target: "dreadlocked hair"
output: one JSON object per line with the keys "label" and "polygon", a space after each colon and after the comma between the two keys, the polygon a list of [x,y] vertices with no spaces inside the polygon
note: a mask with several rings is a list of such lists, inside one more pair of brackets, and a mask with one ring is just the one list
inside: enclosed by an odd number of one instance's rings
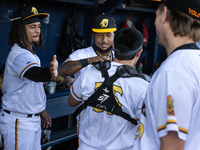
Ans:
{"label": "dreadlocked hair", "polygon": [[40,42],[39,47],[40,45],[42,51],[43,50],[45,49],[44,44],[43,38],[42,27],[40,30]]}
{"label": "dreadlocked hair", "polygon": [[[10,51],[12,47],[15,43],[22,48],[29,50],[31,53],[34,49],[32,51],[31,46],[31,45],[28,39],[26,32],[25,25],[24,21],[20,20],[16,20],[18,21],[13,21],[9,35],[8,43],[9,45],[9,51]],[[38,45],[36,45],[36,47],[39,46],[42,48],[40,49],[45,49],[44,46],[43,38],[42,34],[42,30],[41,28],[40,37],[40,44]]]}

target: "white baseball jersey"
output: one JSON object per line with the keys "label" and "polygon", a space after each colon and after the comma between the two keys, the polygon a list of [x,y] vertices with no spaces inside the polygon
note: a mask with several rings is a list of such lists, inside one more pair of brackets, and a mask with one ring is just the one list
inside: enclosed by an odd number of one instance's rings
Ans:
{"label": "white baseball jersey", "polygon": [[[66,60],[65,62],[70,61],[74,61],[87,58],[93,57],[97,56],[97,55],[92,46],[89,47],[81,49],[75,51],[71,54],[69,56]],[[86,69],[91,65],[89,65],[85,67],[81,69],[81,70],[74,74],[75,79],[77,79],[80,74]],[[114,57],[114,53],[112,50],[113,55]]]}
{"label": "white baseball jersey", "polygon": [[16,43],[12,48],[8,56],[5,67],[4,77],[2,85],[2,90],[3,94],[2,101],[2,108],[9,111],[14,112],[18,112],[28,114],[34,114],[39,113],[45,109],[46,105],[46,95],[43,87],[43,83],[41,82],[35,82],[23,77],[24,73],[31,67],[35,66],[40,67],[40,60],[36,54],[33,55],[32,53],[25,49],[20,48]]}
{"label": "white baseball jersey", "polygon": [[[119,116],[114,115],[104,111],[88,106],[88,107],[81,112],[79,116],[77,116],[79,138],[81,142],[78,150],[123,150],[128,149],[132,147],[134,143],[134,138],[137,126]],[[148,83],[144,80],[140,78],[136,77],[129,78],[120,78],[113,83],[113,89],[115,97],[121,105],[121,107],[124,112],[129,114],[132,118],[136,118],[137,113],[140,113],[143,100]],[[91,65],[87,70],[82,73],[71,87],[70,90],[71,93],[74,98],[79,101],[85,101],[94,93],[95,89],[99,87],[104,80],[100,71],[98,71],[95,67]],[[107,71],[109,71],[109,76],[113,75],[120,64],[115,62],[111,62],[111,68]]]}
{"label": "white baseball jersey", "polygon": [[[4,141],[5,150],[16,149],[23,150],[27,149],[32,150],[41,150],[41,145],[40,141],[41,137],[41,120],[39,115],[35,116],[33,114],[37,114],[41,112],[45,109],[46,105],[46,97],[43,86],[43,82],[35,82],[28,79],[24,77],[25,72],[31,67],[35,66],[40,67],[40,60],[36,54],[33,54],[27,50],[20,47],[15,43],[9,54],[6,62],[3,82],[2,87],[3,96],[2,99],[2,107],[3,109],[0,114],[0,133],[2,134]],[[27,118],[28,114],[32,114],[32,116]],[[6,111],[10,111],[9,113]]]}
{"label": "white baseball jersey", "polygon": [[195,43],[197,44],[196,45],[200,48],[200,41],[199,41]]}
{"label": "white baseball jersey", "polygon": [[145,108],[143,105],[142,114],[140,120],[140,131],[138,131],[136,135],[135,150],[156,150],[160,149],[160,138],[166,136],[168,133],[168,131],[173,131],[177,132],[180,139],[185,141],[185,145],[184,150],[195,150],[200,149],[200,132],[199,128],[200,122],[200,81],[200,50],[194,49],[180,49],[175,51],[161,64],[160,68],[156,71],[151,80],[147,91],[144,103],[145,103]]}

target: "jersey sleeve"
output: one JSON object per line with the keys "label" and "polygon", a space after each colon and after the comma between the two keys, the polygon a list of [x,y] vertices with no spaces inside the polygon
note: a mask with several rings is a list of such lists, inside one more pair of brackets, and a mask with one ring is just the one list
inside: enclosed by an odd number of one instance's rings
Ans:
{"label": "jersey sleeve", "polygon": [[65,61],[65,62],[70,61],[74,61],[86,58],[88,58],[88,57],[85,51],[81,49],[82,50],[77,50],[70,54],[69,56]]}
{"label": "jersey sleeve", "polygon": [[159,138],[163,137],[163,136],[167,135],[168,131],[173,131],[177,132],[180,139],[185,140],[186,140],[189,127],[190,120],[192,115],[191,112],[193,104],[194,97],[193,97],[195,89],[195,84],[193,80],[182,74],[178,72],[172,72],[168,71],[170,72],[164,72],[158,75],[156,79],[154,80],[154,84],[152,88],[151,89],[150,94],[152,94],[151,99],[152,99],[151,104],[154,113],[155,121],[156,119],[157,130]]}
{"label": "jersey sleeve", "polygon": [[[96,67],[89,67],[88,69],[83,71],[70,88],[70,92],[73,97],[78,101],[85,101],[93,94],[95,90],[96,79],[97,77],[97,79],[101,77],[101,73],[94,68]],[[94,71],[95,70],[97,71]]]}
{"label": "jersey sleeve", "polygon": [[136,103],[135,107],[136,106],[133,111],[137,112],[136,113],[137,120],[140,120],[141,115],[141,111],[143,104],[146,92],[148,85],[149,84],[145,81],[147,83],[142,84],[144,85],[140,87],[140,85],[138,89],[141,89],[140,93],[137,99]]}
{"label": "jersey sleeve", "polygon": [[18,55],[17,55],[13,61],[12,65],[12,69],[16,72],[21,79],[22,79],[25,72],[30,68],[34,66],[40,67],[40,66],[39,62],[35,59],[34,55],[27,53],[22,53]]}
{"label": "jersey sleeve", "polygon": [[74,99],[76,99],[78,101],[83,101],[83,96],[81,87],[82,83],[83,75],[82,73],[75,81],[71,87],[70,88],[70,92]]}
{"label": "jersey sleeve", "polygon": [[137,105],[135,110],[132,110],[136,112],[136,118],[139,122],[141,115],[141,111],[144,99],[144,97],[139,97]]}

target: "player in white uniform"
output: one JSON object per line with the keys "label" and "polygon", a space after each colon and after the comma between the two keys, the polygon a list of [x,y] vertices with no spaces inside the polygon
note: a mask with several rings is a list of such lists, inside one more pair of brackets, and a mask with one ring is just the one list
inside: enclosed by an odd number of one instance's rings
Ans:
{"label": "player in white uniform", "polygon": [[[88,106],[77,116],[78,124],[79,150],[127,150],[132,149],[134,142],[134,138],[137,126],[123,118],[114,114],[110,114],[109,112],[97,109],[90,106]],[[124,112],[130,115],[131,118],[136,118],[136,113],[140,113],[143,100],[147,86],[148,86],[148,82],[141,78],[137,77],[131,77],[129,78],[120,78],[115,81],[112,88],[115,99]],[[108,72],[109,76],[112,76],[115,72],[118,66],[123,65],[129,65],[133,69],[135,69],[131,66],[134,66],[139,58],[142,51],[142,47],[143,37],[141,33],[135,29],[127,28],[118,31],[115,37],[114,50],[115,48],[115,57]],[[101,72],[91,65],[89,68],[82,73],[70,88],[70,93],[68,98],[68,102],[70,106],[76,106],[85,101],[94,93],[96,88],[98,88],[105,79],[102,75]]]}
{"label": "player in white uniform", "polygon": [[38,56],[34,53],[34,49],[33,45],[39,46],[44,50],[41,27],[40,19],[44,18],[49,15],[45,13],[38,13],[36,8],[28,5],[20,8],[16,10],[11,18],[12,24],[11,30],[9,36],[9,41],[10,51],[6,61],[3,81],[2,86],[2,90],[3,94],[2,99],[2,110],[0,114],[0,132],[3,136],[4,150],[41,150],[41,120],[42,118],[43,127],[51,127],[51,120],[49,114],[45,111],[46,103],[46,97],[43,85],[43,81],[50,81],[51,77],[56,77],[58,73],[57,69],[58,67],[58,63],[55,55],[49,66],[45,68],[41,68],[40,60]]}
{"label": "player in white uniform", "polygon": [[134,149],[141,150],[200,150],[200,141],[199,143],[200,134],[199,126],[200,122],[200,79],[200,51],[195,42],[200,41],[200,27],[199,16],[200,4],[199,0],[193,0],[189,1],[185,0],[162,0],[163,3],[159,6],[156,12],[156,16],[155,25],[158,36],[158,44],[165,47],[168,56],[166,60],[165,60],[154,74],[150,82],[145,98],[140,121],[140,128],[136,135],[136,140]]}
{"label": "player in white uniform", "polygon": [[114,32],[117,30],[116,27],[115,21],[113,17],[107,14],[101,14],[97,16],[96,16],[93,22],[92,32],[92,36],[94,41],[93,45],[87,48],[74,51],[69,57],[61,66],[59,69],[59,75],[63,76],[69,76],[74,75],[75,79],[79,76],[81,72],[82,72],[87,68],[90,63],[105,60],[113,60],[114,53],[113,52],[112,47],[114,36]]}

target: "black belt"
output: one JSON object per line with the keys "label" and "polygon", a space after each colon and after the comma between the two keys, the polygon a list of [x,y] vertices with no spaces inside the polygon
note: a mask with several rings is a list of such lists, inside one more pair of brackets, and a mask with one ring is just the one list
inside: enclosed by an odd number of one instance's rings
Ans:
{"label": "black belt", "polygon": [[[40,116],[41,113],[36,113],[38,114],[27,114],[26,118],[27,117],[28,118],[34,116]],[[4,109],[2,110],[9,114],[12,112],[9,111]]]}

